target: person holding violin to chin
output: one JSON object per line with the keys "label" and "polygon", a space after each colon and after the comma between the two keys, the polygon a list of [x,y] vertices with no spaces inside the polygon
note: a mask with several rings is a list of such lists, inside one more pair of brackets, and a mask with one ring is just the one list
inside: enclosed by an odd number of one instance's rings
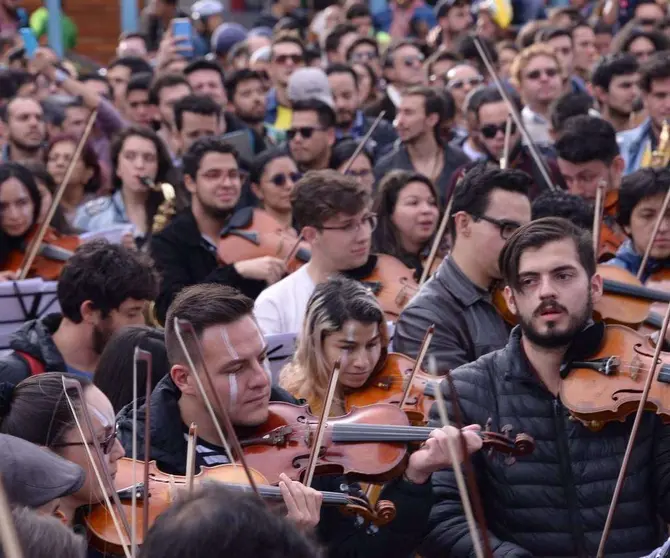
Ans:
{"label": "person holding violin to chin", "polygon": [[[30,172],[18,163],[9,162],[0,164],[0,281],[16,279],[32,237],[37,232],[42,201],[38,186]],[[41,249],[27,277],[40,277],[45,280],[56,280],[66,262],[81,242],[76,235],[62,235],[49,226],[44,238]]]}
{"label": "person holding violin to chin", "polygon": [[397,170],[389,173],[380,181],[373,205],[373,210],[380,218],[372,237],[374,251],[393,256],[415,271],[415,278],[418,282],[423,272],[423,260],[431,246],[431,241],[436,231],[440,214],[437,204],[437,193],[432,182],[421,174],[411,171]]}
{"label": "person holding violin to chin", "polygon": [[[139,454],[144,452],[143,438],[145,415],[150,412],[151,455],[145,457],[157,461],[157,468],[168,474],[185,474],[188,425],[194,422],[198,425],[195,456],[196,472],[203,466],[210,467],[229,462],[193,374],[204,375],[204,370],[191,371],[175,331],[175,319],[189,321],[201,343],[206,368],[211,372],[213,388],[217,392],[243,447],[272,416],[272,406],[284,403],[298,404],[298,400],[282,389],[272,386],[266,364],[267,345],[253,317],[253,301],[225,285],[204,284],[188,287],[178,294],[170,308],[166,322],[166,344],[171,370],[153,391],[149,401],[142,401],[135,417],[129,404],[118,415],[119,436],[124,447],[130,448],[133,417],[137,424]],[[460,434],[454,426],[433,430],[430,439],[410,457],[404,476],[390,481],[384,492],[384,498],[395,502],[397,516],[375,534],[357,527],[355,520],[336,509],[322,507],[319,517],[312,517],[317,522],[317,538],[329,547],[329,557],[372,558],[389,556],[406,557],[417,546],[423,534],[432,502],[430,478],[434,472],[451,464],[447,438],[457,442]],[[314,489],[341,492],[346,481],[342,476],[317,474],[312,484]],[[280,473],[281,483],[300,490],[308,500],[314,497],[314,491]],[[276,463],[269,453],[257,470],[265,476],[277,475]],[[482,446],[481,438],[466,429],[467,451],[474,452]],[[381,339],[373,340],[377,350],[381,351]],[[379,322],[379,314],[373,320]]]}
{"label": "person holding violin to chin", "polygon": [[502,170],[480,163],[466,174],[454,192],[449,226],[453,248],[432,277],[402,311],[394,332],[394,349],[416,359],[427,330],[432,323],[437,327],[427,354],[434,354],[442,370],[451,369],[475,360],[484,354],[503,347],[508,337],[508,327],[492,302],[489,290],[501,276],[498,267],[498,256],[505,242],[517,228],[531,220],[531,210],[528,195],[532,180],[526,173],[518,170]]}
{"label": "person holding violin to chin", "polygon": [[[666,168],[660,169],[645,168],[623,177],[618,202],[618,222],[629,237],[617,251],[615,257],[606,263],[623,268],[637,276],[644,256],[670,184],[670,170]],[[641,278],[643,284],[657,273],[670,269],[670,210],[663,218],[651,248],[650,257]]]}
{"label": "person holding violin to chin", "polygon": [[[99,470],[103,466],[98,457],[102,457],[112,477],[115,476],[119,459],[126,455],[116,436],[115,415],[111,404],[105,395],[87,379],[54,372],[49,372],[29,377],[14,387],[6,383],[0,384],[0,433],[23,439],[45,448],[82,468],[85,473],[84,481],[70,494],[62,496],[57,510],[61,518],[76,530],[83,528],[87,507],[103,500],[103,488],[98,483],[84,445],[89,444]],[[70,407],[64,393],[65,388],[78,414],[78,418],[87,440],[82,440]],[[93,435],[98,439],[103,455],[98,456],[94,450],[92,440]],[[90,431],[82,409],[86,405],[94,431]],[[76,383],[81,384],[81,391],[75,388]],[[65,377],[66,387],[62,384]]]}
{"label": "person holding violin to chin", "polygon": [[[499,266],[505,282],[505,302],[520,324],[513,330],[506,346],[451,372],[464,424],[490,421],[493,430],[504,426],[512,432],[526,431],[542,442],[542,451],[518,459],[513,470],[502,459],[474,459],[473,468],[484,498],[483,504],[493,556],[536,557],[596,556],[605,520],[632,428],[633,416],[616,414],[613,422],[575,420],[577,400],[569,408],[565,382],[581,363],[597,357],[602,345],[616,354],[625,349],[612,346],[610,330],[593,321],[593,309],[603,293],[603,280],[597,272],[591,235],[565,219],[551,217],[535,220],[518,229],[509,239],[501,252]],[[643,413],[619,502],[603,555],[613,558],[639,557],[659,546],[668,535],[662,523],[670,522],[670,426],[663,424],[660,415]],[[437,502],[430,515],[430,531],[419,551],[426,558],[445,556],[460,558],[473,556],[473,546],[452,471],[444,470],[432,477]],[[608,376],[602,375],[602,391],[617,389]],[[448,382],[442,382],[441,387],[451,411]],[[580,390],[578,376],[572,380],[573,393]],[[430,416],[434,422],[439,417],[433,409]]]}
{"label": "person holding violin to chin", "polygon": [[[280,257],[264,256],[223,265],[217,252],[222,233],[235,219],[234,214],[243,218],[242,227],[247,226],[253,217],[251,211],[235,213],[240,197],[245,176],[239,167],[238,156],[234,148],[219,138],[207,137],[196,141],[183,156],[184,183],[192,198],[191,206],[174,217],[166,228],[151,238],[151,254],[162,277],[161,291],[156,301],[156,312],[158,319],[162,322],[173,299],[184,287],[200,283],[215,283],[224,284],[237,288],[251,298],[256,298],[263,289],[281,279],[286,273],[286,266]],[[266,183],[266,172],[261,172],[258,179],[262,181],[259,190],[276,186]],[[280,173],[279,168],[288,163],[282,158],[276,163],[277,172],[267,177],[267,181]],[[233,259],[235,254],[225,254]],[[277,212],[277,205],[271,202]]]}

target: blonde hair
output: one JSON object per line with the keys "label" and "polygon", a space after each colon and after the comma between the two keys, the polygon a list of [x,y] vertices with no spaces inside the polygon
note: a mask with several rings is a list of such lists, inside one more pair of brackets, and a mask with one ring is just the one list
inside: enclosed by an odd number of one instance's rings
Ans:
{"label": "blonde hair", "polygon": [[522,73],[533,58],[540,56],[544,56],[554,60],[561,75],[565,79],[565,71],[554,51],[549,45],[542,43],[536,43],[522,50],[514,59],[510,67],[510,81],[515,88],[519,89],[521,85]]}
{"label": "blonde hair", "polygon": [[[307,401],[313,412],[317,413],[321,411],[333,366],[328,362],[323,348],[325,339],[329,336],[342,330],[346,321],[352,320],[364,323],[375,323],[379,326],[380,340],[382,350],[378,364],[373,373],[382,366],[388,353],[389,338],[384,314],[377,300],[370,290],[359,282],[342,276],[336,276],[317,286],[308,303],[304,322],[297,348],[292,361],[282,369],[279,384],[296,397]],[[344,405],[341,390],[337,390],[333,409],[340,415]]]}

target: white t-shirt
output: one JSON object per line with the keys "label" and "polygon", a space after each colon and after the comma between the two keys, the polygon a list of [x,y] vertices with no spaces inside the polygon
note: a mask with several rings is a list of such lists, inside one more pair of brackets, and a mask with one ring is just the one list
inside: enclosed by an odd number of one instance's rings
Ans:
{"label": "white t-shirt", "polygon": [[255,301],[254,314],[259,325],[264,335],[270,335],[284,333],[299,333],[302,329],[304,317],[309,299],[315,289],[315,285],[307,272],[307,266],[305,265],[298,270],[263,291]]}

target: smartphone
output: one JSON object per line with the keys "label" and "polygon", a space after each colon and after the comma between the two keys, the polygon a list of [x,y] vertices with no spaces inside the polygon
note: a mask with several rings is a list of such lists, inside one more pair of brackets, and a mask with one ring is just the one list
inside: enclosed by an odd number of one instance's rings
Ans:
{"label": "smartphone", "polygon": [[172,36],[177,40],[178,50],[179,53],[185,57],[189,58],[193,56],[192,31],[191,22],[189,18],[177,18],[172,20],[171,25]]}
{"label": "smartphone", "polygon": [[31,28],[24,27],[20,29],[20,33],[23,41],[25,52],[25,56],[30,59],[33,58],[38,47],[38,42]]}

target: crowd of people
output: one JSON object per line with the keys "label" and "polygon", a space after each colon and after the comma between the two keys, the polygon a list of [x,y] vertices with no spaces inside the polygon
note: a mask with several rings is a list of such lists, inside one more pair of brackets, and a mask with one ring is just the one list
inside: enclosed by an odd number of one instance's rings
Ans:
{"label": "crowd of people", "polygon": [[[218,0],[199,0],[185,13],[174,0],[152,0],[142,13],[141,31],[120,35],[115,58],[93,72],[77,53],[77,37],[96,32],[62,20],[67,55],[61,59],[45,43],[47,8],[28,14],[16,0],[0,0],[0,284],[16,303],[25,279],[56,281],[58,312],[40,316],[34,304],[0,356],[0,481],[11,507],[0,512],[26,558],[119,555],[165,558],[193,556],[324,557],[584,557],[597,555],[619,473],[625,480],[603,552],[614,558],[670,557],[666,525],[670,520],[670,432],[664,412],[643,414],[638,427],[629,413],[612,422],[580,420],[561,391],[573,363],[590,361],[609,337],[609,322],[639,328],[649,349],[669,349],[657,308],[635,323],[601,313],[615,272],[662,304],[670,260],[670,11],[662,0],[455,0],[321,1],[273,0],[248,28],[230,21]],[[402,378],[389,376],[397,355],[449,377],[424,384],[419,398],[402,397],[407,422],[431,427],[392,468],[349,428],[348,451],[364,453],[376,472],[359,473],[333,459],[338,417],[352,411],[351,396],[376,389],[376,402]],[[137,462],[154,461],[153,485],[171,494],[146,530],[141,506],[158,502],[124,481]],[[487,431],[531,435],[535,451],[511,458],[484,450]],[[258,476],[259,493],[206,478],[241,460],[235,440]],[[123,521],[114,521],[112,540],[90,520],[102,508],[107,522],[116,509],[142,526],[138,552]],[[478,537],[460,481],[461,465],[478,487]],[[294,346],[278,371],[270,368],[276,339]],[[279,452],[301,444],[307,449],[278,472]],[[135,492],[141,503],[132,515],[112,501]],[[305,406],[298,424],[276,422],[295,406]],[[323,441],[308,415],[332,420]],[[28,31],[43,43],[33,53],[24,40]],[[15,556],[3,528],[1,555]],[[627,469],[621,464],[633,432],[635,436]],[[459,421],[445,425],[441,411]],[[266,506],[269,493],[282,504]]]}

